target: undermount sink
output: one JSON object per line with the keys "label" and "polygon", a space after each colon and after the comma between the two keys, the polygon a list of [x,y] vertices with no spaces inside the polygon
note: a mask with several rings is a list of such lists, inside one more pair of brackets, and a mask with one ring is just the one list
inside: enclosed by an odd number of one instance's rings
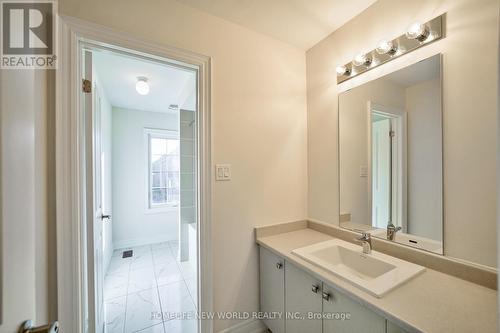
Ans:
{"label": "undermount sink", "polygon": [[379,298],[388,292],[417,275],[425,271],[425,267],[420,266],[373,250],[370,254],[363,254],[361,246],[337,239],[333,239],[293,250],[292,253],[311,263],[320,267],[346,280],[354,285]]}

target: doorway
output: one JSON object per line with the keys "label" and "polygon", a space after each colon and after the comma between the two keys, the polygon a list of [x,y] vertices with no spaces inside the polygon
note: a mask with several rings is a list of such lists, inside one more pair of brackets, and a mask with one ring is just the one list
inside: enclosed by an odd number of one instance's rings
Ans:
{"label": "doorway", "polygon": [[83,86],[86,133],[92,133],[86,141],[87,170],[92,176],[87,179],[87,209],[87,286],[87,331],[92,332],[198,332],[198,324],[196,315],[199,303],[198,238],[197,104],[197,72],[191,68],[151,61],[128,54],[105,50],[98,47],[83,47]]}
{"label": "doorway", "polygon": [[372,219],[372,226],[381,229],[386,229],[388,225],[392,224],[397,227],[401,227],[405,233],[407,228],[406,215],[406,156],[407,152],[406,141],[406,112],[397,108],[369,103],[370,157],[371,195]]}

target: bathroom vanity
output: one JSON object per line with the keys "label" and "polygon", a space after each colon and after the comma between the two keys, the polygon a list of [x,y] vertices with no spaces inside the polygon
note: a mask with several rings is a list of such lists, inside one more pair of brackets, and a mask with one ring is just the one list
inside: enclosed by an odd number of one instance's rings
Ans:
{"label": "bathroom vanity", "polygon": [[[264,320],[265,325],[274,333],[285,332],[336,332],[384,333],[389,332],[497,332],[496,299],[496,290],[487,287],[494,287],[495,272],[473,266],[467,267],[444,257],[422,252],[427,258],[416,255],[417,261],[446,268],[451,271],[461,271],[461,278],[426,267],[381,295],[374,294],[311,259],[306,259],[296,250],[320,244],[338,243],[342,246],[358,246],[348,241],[354,233],[329,225],[308,221],[302,221],[256,228],[256,240],[259,245],[260,257],[260,303],[262,312],[283,314],[281,318]],[[359,245],[359,255],[369,259],[378,255],[377,245],[384,241],[379,240],[374,246],[374,253],[364,255]],[[420,251],[407,248],[400,252],[402,257],[407,256],[409,251]],[[369,279],[378,276],[376,272],[370,276],[359,277]],[[355,267],[351,272],[362,274]],[[477,279],[474,283],[463,279]],[[413,263],[403,260],[412,267]]]}

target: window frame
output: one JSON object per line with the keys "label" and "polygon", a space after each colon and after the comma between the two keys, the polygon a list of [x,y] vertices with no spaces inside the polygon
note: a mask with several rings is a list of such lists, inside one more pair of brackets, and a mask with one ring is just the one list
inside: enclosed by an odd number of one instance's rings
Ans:
{"label": "window frame", "polygon": [[[180,146],[180,139],[179,132],[175,130],[162,129],[148,128],[144,128],[144,140],[146,156],[145,161],[146,178],[145,181],[145,213],[150,214],[162,213],[166,212],[175,211],[180,208],[180,201],[176,204],[167,203],[163,204],[156,204],[152,205],[151,199],[152,193],[151,184],[152,186],[152,174],[151,151],[151,139],[154,138],[170,139],[179,141],[179,148]],[[179,160],[180,158],[180,151],[179,153]],[[180,176],[180,170],[179,172],[179,178]]]}

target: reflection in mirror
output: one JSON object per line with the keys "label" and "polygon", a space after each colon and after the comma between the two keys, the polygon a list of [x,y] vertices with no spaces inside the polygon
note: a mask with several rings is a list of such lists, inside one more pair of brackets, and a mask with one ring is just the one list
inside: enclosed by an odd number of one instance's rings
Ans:
{"label": "reflection in mirror", "polygon": [[437,55],[420,62],[342,93],[339,97],[340,208],[340,226],[357,231],[369,231],[375,236],[437,253],[443,253],[442,242],[442,118],[441,95],[441,56]]}

